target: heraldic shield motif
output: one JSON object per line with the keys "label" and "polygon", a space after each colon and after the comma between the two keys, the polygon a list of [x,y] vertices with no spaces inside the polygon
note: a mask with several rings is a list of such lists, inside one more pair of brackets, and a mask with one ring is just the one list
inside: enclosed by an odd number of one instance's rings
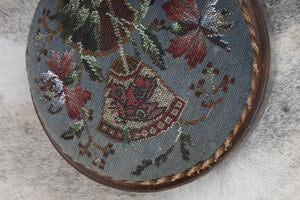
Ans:
{"label": "heraldic shield motif", "polygon": [[151,67],[144,64],[135,58],[133,57],[127,57],[128,67],[126,71],[121,59],[116,60],[108,74],[106,87],[104,93],[105,98],[103,104],[102,118],[98,126],[98,131],[115,141],[124,142],[136,142],[157,136],[167,130],[177,122],[185,106],[186,102],[181,98],[175,95],[156,74]]}
{"label": "heraldic shield motif", "polygon": [[111,0],[40,0],[34,16],[28,40],[27,57],[27,70],[31,94],[36,111],[47,135],[55,147],[68,162],[85,175],[99,182],[116,188],[133,191],[150,191],[166,189],[176,185],[186,183],[212,168],[232,150],[245,135],[256,114],[261,103],[268,76],[268,60],[269,56],[267,34],[259,11],[254,0],[247,1],[241,0]]}

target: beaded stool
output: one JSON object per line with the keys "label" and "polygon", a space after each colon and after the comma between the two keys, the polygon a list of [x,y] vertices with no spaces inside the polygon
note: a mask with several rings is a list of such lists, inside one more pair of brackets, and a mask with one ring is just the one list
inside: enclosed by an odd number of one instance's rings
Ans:
{"label": "beaded stool", "polygon": [[132,191],[154,191],[166,189],[186,183],[205,173],[226,157],[237,145],[246,134],[261,104],[268,76],[269,62],[268,35],[255,0],[162,0],[41,0],[36,11],[30,31],[27,52],[27,69],[33,102],[40,120],[50,140],[62,156],[74,167],[87,176],[101,183],[120,189]]}

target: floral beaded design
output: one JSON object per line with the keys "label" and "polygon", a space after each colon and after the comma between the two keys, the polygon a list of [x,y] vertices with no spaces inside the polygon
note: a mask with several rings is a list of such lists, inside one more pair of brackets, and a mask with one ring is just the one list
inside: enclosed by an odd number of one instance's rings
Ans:
{"label": "floral beaded design", "polygon": [[199,11],[199,7],[197,1],[190,1],[186,0],[182,2],[178,0],[173,0],[169,2],[162,5],[162,7],[166,12],[168,18],[177,22],[172,25],[173,32],[178,36],[177,38],[170,40],[171,44],[169,48],[165,51],[172,54],[174,58],[181,57],[186,52],[185,59],[189,59],[187,63],[190,68],[195,68],[198,63],[202,63],[207,53],[207,48],[204,40],[205,36],[214,43],[222,48],[227,49],[225,50],[230,51],[230,47],[228,42],[224,39],[225,35],[221,34],[222,31],[229,31],[233,24],[233,23],[225,21],[225,17],[230,14],[231,14],[229,10],[223,9],[220,11],[215,8],[218,0],[208,1],[204,7],[203,13]]}
{"label": "floral beaded design", "polygon": [[83,88],[78,85],[74,87],[66,87],[70,84],[70,80],[74,75],[72,72],[76,63],[73,62],[74,58],[74,50],[69,51],[71,52],[66,52],[62,58],[60,56],[58,52],[51,51],[51,55],[46,64],[48,65],[53,72],[49,71],[46,73],[41,73],[39,77],[38,76],[38,81],[45,93],[45,97],[51,101],[49,109],[50,113],[55,113],[59,112],[62,108],[63,104],[66,103],[68,108],[68,114],[71,119],[81,119],[80,115],[80,111],[83,106],[91,99],[92,94],[84,88]]}
{"label": "floral beaded design", "polygon": [[[125,180],[152,180],[146,174],[151,174],[156,178],[174,173],[176,165],[182,171],[199,161],[204,161],[208,154],[214,154],[213,150],[205,152],[205,148],[216,149],[231,129],[233,125],[226,121],[226,116],[233,115],[233,121],[237,121],[239,115],[230,113],[239,113],[245,104],[239,102],[247,97],[249,86],[240,77],[244,72],[247,79],[251,78],[250,60],[243,67],[235,60],[240,54],[237,43],[230,37],[232,33],[237,34],[240,28],[235,22],[240,16],[236,9],[227,8],[223,0],[167,0],[163,1],[147,0],[56,0],[56,4],[50,5],[49,0],[44,0],[50,8],[44,7],[35,19],[37,24],[32,43],[34,51],[29,71],[34,77],[38,98],[33,100],[42,105],[38,109],[45,108],[41,112],[46,122],[48,118],[56,120],[57,126],[52,129],[61,144],[73,146],[67,148],[72,156],[92,169],[113,177],[111,170],[117,171],[118,162],[124,164],[128,158],[128,165],[124,166],[118,178]],[[248,51],[243,50],[251,56],[251,44]],[[229,3],[237,7],[237,1]],[[224,118],[217,115],[221,112]],[[239,93],[243,93],[240,98]]]}
{"label": "floral beaded design", "polygon": [[136,20],[136,11],[124,0],[105,0],[101,1],[89,0],[60,0],[60,5],[57,12],[49,18],[58,22],[62,30],[63,30],[61,36],[64,41],[71,40],[71,44],[77,48],[80,41],[85,51],[97,55],[107,55],[115,51],[118,47],[118,43],[125,43],[128,39],[128,35],[125,31],[131,32],[134,26],[125,24],[122,29],[119,25],[115,25],[114,19],[107,15],[107,13],[113,13],[114,16],[132,23]]}

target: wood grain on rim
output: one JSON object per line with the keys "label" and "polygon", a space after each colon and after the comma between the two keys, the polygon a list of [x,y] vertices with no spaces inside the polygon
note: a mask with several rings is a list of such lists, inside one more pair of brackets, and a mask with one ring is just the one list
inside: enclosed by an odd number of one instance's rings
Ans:
{"label": "wood grain on rim", "polygon": [[[252,77],[251,88],[246,105],[239,120],[223,144],[216,152],[216,153],[207,160],[199,163],[191,168],[182,173],[147,181],[129,181],[116,179],[96,172],[88,168],[72,158],[67,153],[63,151],[53,139],[47,130],[44,122],[38,114],[38,116],[41,123],[47,135],[54,146],[63,157],[75,168],[88,177],[104,185],[127,191],[146,192],[159,191],[168,189],[185,184],[204,174],[214,167],[221,161],[225,159],[234,150],[244,137],[249,130],[253,122],[262,103],[266,88],[268,77],[270,55],[270,51],[267,31],[256,0],[238,0],[240,7],[244,13],[244,17],[250,33],[254,58]],[[28,67],[27,57],[28,55],[26,50],[26,62]],[[35,109],[37,113],[37,106],[34,104]]]}

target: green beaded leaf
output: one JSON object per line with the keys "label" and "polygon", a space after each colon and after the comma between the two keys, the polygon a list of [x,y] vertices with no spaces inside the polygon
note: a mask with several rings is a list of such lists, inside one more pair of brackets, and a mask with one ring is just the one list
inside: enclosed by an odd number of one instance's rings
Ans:
{"label": "green beaded leaf", "polygon": [[100,22],[101,24],[100,19],[98,12],[99,11],[90,11],[89,15],[86,21],[86,22],[82,28],[83,33],[82,34],[84,38],[83,40],[80,35],[78,39],[82,39],[82,43],[84,48],[87,48],[94,51],[98,50],[98,49],[100,42],[100,31],[101,29]]}
{"label": "green beaded leaf", "polygon": [[179,133],[178,137],[173,144],[172,144],[170,148],[166,150],[167,151],[162,154],[161,154],[152,160],[143,160],[141,164],[136,167],[135,171],[132,172],[133,175],[137,175],[137,176],[141,175],[142,171],[143,171],[150,166],[154,164],[157,168],[158,167],[164,163],[166,163],[168,159],[169,154],[172,153],[173,150],[179,138],[180,144],[180,149],[182,158],[187,161],[190,160],[190,153],[188,149],[186,149],[186,142],[189,146],[193,146],[194,144],[192,139],[190,135],[184,134],[182,134],[181,126],[179,123]]}
{"label": "green beaded leaf", "polygon": [[57,11],[57,13],[49,17],[50,20],[54,20],[63,24],[63,27],[66,27],[62,33],[62,39],[66,42],[71,39],[75,43],[82,42],[83,47],[94,51],[98,50],[99,43],[100,29],[100,18],[98,13],[97,8],[100,4],[96,6],[96,4],[100,2],[91,0],[86,1],[78,0],[74,0],[65,4],[63,8]]}
{"label": "green beaded leaf", "polygon": [[78,9],[76,13],[72,13],[71,16],[73,20],[71,22],[70,26],[73,27],[73,30],[77,30],[85,24],[87,19],[88,19],[89,13],[89,9],[85,8],[86,7],[82,7]]}
{"label": "green beaded leaf", "polygon": [[187,32],[188,24],[184,22],[175,22],[177,23],[173,23],[170,28],[170,31],[177,36],[181,36],[185,34]]}
{"label": "green beaded leaf", "polygon": [[149,31],[147,30],[139,30],[141,36],[142,42],[142,46],[145,53],[147,53],[155,65],[156,64],[161,70],[165,70],[166,68],[164,64],[163,57],[165,55],[165,51],[162,48],[162,46],[158,39],[158,37]]}
{"label": "green beaded leaf", "polygon": [[85,69],[89,74],[91,80],[94,81],[104,82],[104,80],[103,71],[101,66],[97,64],[97,61],[95,57],[87,55],[83,56],[82,54],[81,58],[83,62]]}
{"label": "green beaded leaf", "polygon": [[165,153],[161,154],[153,160],[149,159],[150,160],[142,160],[142,163],[136,167],[136,170],[132,172],[133,175],[137,175],[137,176],[141,175],[142,171],[143,171],[147,168],[153,164],[158,167],[162,164],[167,162],[169,154],[174,150],[172,149],[176,146],[175,145],[174,143]]}
{"label": "green beaded leaf", "polygon": [[194,145],[193,144],[193,142],[191,136],[189,135],[182,134],[180,137],[180,146],[181,154],[183,155],[181,155],[184,160],[188,161],[190,159],[189,155],[190,157],[190,153],[188,149],[186,149],[186,143],[190,146]]}
{"label": "green beaded leaf", "polygon": [[139,22],[143,21],[141,20],[145,18],[149,10],[150,5],[151,1],[152,0],[139,0],[140,8],[140,17]]}
{"label": "green beaded leaf", "polygon": [[137,170],[131,173],[134,175],[140,176],[142,172],[143,171],[148,167],[152,165],[152,160],[148,159],[150,160],[142,160],[142,165],[138,165],[136,169]]}
{"label": "green beaded leaf", "polygon": [[70,71],[64,80],[64,86],[67,86],[73,84],[77,77],[77,75],[76,71],[71,71],[71,73]]}
{"label": "green beaded leaf", "polygon": [[97,9],[100,5],[103,0],[86,0],[86,2],[88,2],[91,8]]}
{"label": "green beaded leaf", "polygon": [[135,57],[139,59],[140,61],[141,57],[140,59],[140,53],[139,52],[137,43],[135,39],[130,35],[129,34],[129,38],[133,46],[134,52],[135,53]]}
{"label": "green beaded leaf", "polygon": [[49,17],[51,20],[55,20],[60,21],[64,24],[71,23],[69,24],[71,28],[63,34],[63,38],[67,38],[80,28],[82,26],[83,26],[88,16],[88,12],[89,10],[83,7],[80,7],[80,0],[73,0],[67,4],[54,15]]}
{"label": "green beaded leaf", "polygon": [[172,152],[175,145],[174,143],[165,153],[160,155],[156,158],[155,158],[154,162],[157,167],[159,167],[162,163],[166,163],[168,159],[169,154]]}
{"label": "green beaded leaf", "polygon": [[73,139],[76,135],[76,137],[80,137],[84,129],[84,125],[83,121],[80,121],[76,123],[72,126],[70,126],[68,130],[62,133],[61,137],[68,140],[69,139]]}

